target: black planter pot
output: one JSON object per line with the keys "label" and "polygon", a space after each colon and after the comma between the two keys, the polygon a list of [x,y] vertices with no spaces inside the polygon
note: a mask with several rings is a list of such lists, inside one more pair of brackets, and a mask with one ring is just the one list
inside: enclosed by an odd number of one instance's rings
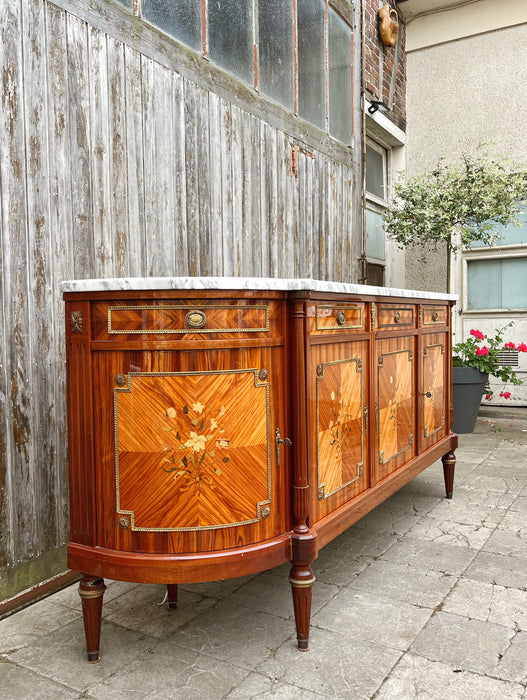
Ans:
{"label": "black planter pot", "polygon": [[470,367],[453,367],[453,432],[458,433],[469,433],[473,432],[481,401],[486,384],[488,380],[488,374],[480,372],[478,369]]}

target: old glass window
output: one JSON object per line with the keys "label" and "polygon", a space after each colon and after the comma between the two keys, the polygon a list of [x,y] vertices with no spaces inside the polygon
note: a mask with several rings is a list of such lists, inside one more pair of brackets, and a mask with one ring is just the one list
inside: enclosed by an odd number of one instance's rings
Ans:
{"label": "old glass window", "polygon": [[298,55],[298,112],[300,116],[321,129],[325,129],[325,55],[324,26],[325,4],[324,0],[298,0],[297,9]]}
{"label": "old glass window", "polygon": [[243,80],[250,85],[254,85],[254,54],[253,31],[253,0],[209,0],[208,12],[209,54],[212,61]]}
{"label": "old glass window", "polygon": [[527,288],[525,284],[527,277],[527,257],[497,258],[474,260],[468,261],[468,308],[472,310],[479,309],[510,309],[527,308]]}
{"label": "old glass window", "polygon": [[329,118],[329,133],[343,143],[350,144],[352,135],[351,117],[352,93],[351,61],[352,57],[352,35],[351,28],[336,12],[329,8],[328,13],[328,42]]}
{"label": "old glass window", "polygon": [[142,0],[142,14],[145,19],[188,46],[195,50],[201,50],[202,39],[201,34],[201,0],[185,0],[181,2],[175,2],[171,0]]}
{"label": "old glass window", "polygon": [[383,265],[385,261],[385,234],[382,219],[383,214],[387,205],[387,150],[370,140],[366,148],[366,255],[368,260]]}
{"label": "old glass window", "polygon": [[267,0],[259,2],[258,9],[259,45],[259,81],[261,92],[270,97],[290,110],[294,109],[293,6],[291,0]]}

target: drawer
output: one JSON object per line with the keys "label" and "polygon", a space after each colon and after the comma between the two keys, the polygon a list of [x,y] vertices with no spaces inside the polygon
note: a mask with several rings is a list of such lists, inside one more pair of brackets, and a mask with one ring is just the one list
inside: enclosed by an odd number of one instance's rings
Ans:
{"label": "drawer", "polygon": [[361,331],[365,330],[365,305],[361,303],[359,304],[323,304],[318,304],[313,308],[309,309],[308,316],[314,317],[314,324],[310,324],[312,333],[343,332],[352,330]]}
{"label": "drawer", "polygon": [[422,327],[438,325],[447,325],[448,319],[448,307],[442,306],[436,306],[421,305],[421,311]]}
{"label": "drawer", "polygon": [[415,307],[403,305],[378,304],[376,309],[377,313],[377,328],[380,330],[397,330],[401,328],[415,327],[416,316]]}
{"label": "drawer", "polygon": [[92,310],[92,337],[96,340],[117,340],[121,339],[154,340],[175,340],[190,336],[209,336],[213,334],[224,336],[239,337],[257,335],[262,336],[278,334],[276,309],[271,310],[272,302],[248,303],[242,302],[234,303],[222,302],[206,304],[201,301],[180,303],[180,301],[154,303],[94,303]]}

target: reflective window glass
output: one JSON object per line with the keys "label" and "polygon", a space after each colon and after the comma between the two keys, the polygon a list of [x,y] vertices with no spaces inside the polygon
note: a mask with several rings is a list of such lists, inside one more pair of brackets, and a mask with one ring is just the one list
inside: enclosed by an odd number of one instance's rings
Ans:
{"label": "reflective window glass", "polygon": [[254,53],[252,0],[209,0],[208,11],[209,45],[209,53],[211,60],[250,85],[254,85]]}
{"label": "reflective window glass", "polygon": [[142,14],[144,19],[150,22],[194,50],[201,50],[202,41],[201,32],[201,0],[195,0],[160,0],[142,0]]}
{"label": "reflective window glass", "polygon": [[325,129],[325,77],[324,54],[324,16],[325,4],[324,0],[298,0],[297,9],[298,59],[298,111],[300,116],[321,129]]}
{"label": "reflective window glass", "polygon": [[[517,216],[518,221],[523,225],[519,226],[512,225],[504,226],[496,223],[494,230],[498,233],[501,238],[495,242],[498,245],[512,245],[516,244],[527,243],[527,211],[525,211],[526,205],[521,203],[521,208]],[[482,242],[477,241],[470,244],[470,247],[480,247],[484,245]]]}
{"label": "reflective window glass", "polygon": [[267,95],[290,110],[294,110],[294,80],[293,57],[293,6],[291,0],[266,0],[258,4],[259,37],[259,83],[262,94]]}
{"label": "reflective window glass", "polygon": [[337,139],[346,144],[351,144],[351,129],[352,90],[351,73],[352,45],[352,36],[351,27],[338,15],[330,8],[328,14],[328,59],[329,73],[328,77],[329,83],[329,133]]}
{"label": "reflective window glass", "polygon": [[368,145],[366,148],[366,188],[367,192],[381,199],[386,200],[385,158],[383,154]]}
{"label": "reflective window glass", "polygon": [[522,258],[508,258],[468,261],[468,309],[488,309],[527,308],[527,287],[525,283],[527,276],[527,257]]}
{"label": "reflective window glass", "polygon": [[366,210],[366,256],[381,260],[385,260],[385,234],[383,226],[382,214],[378,212],[370,210]]}

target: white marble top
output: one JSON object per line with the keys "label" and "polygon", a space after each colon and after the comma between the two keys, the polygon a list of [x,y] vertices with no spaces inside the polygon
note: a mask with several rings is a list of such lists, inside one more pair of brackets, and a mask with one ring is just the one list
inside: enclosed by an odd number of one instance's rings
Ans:
{"label": "white marble top", "polygon": [[307,278],[291,279],[256,277],[138,277],[134,278],[93,279],[63,281],[60,286],[62,292],[83,292],[169,290],[229,290],[274,291],[310,291],[326,293],[337,293],[435,300],[457,300],[458,296],[454,294],[436,293],[425,291],[402,289],[316,280]]}

